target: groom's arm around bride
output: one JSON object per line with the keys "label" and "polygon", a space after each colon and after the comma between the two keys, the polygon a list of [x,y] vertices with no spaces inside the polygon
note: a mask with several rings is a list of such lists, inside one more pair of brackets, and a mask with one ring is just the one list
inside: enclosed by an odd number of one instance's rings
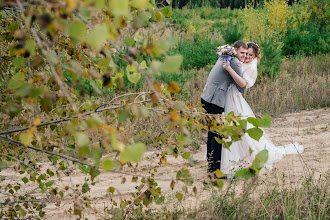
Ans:
{"label": "groom's arm around bride", "polygon": [[[237,86],[238,90],[242,93],[245,91],[245,87],[242,88],[236,83],[228,72],[222,66],[223,62],[218,59],[218,60],[212,69],[209,75],[205,86],[201,96],[201,101],[206,112],[210,114],[221,114],[224,110],[227,92],[229,85],[233,83]],[[221,151],[222,145],[218,143],[215,139],[215,137],[221,138],[220,136],[210,131],[208,132],[207,149],[208,172],[212,172],[220,168]],[[242,41],[238,41],[234,43],[234,47],[237,53],[237,58],[232,58],[230,62],[231,67],[239,76],[243,77],[242,66],[242,62],[244,61],[246,54],[248,48],[246,43]]]}

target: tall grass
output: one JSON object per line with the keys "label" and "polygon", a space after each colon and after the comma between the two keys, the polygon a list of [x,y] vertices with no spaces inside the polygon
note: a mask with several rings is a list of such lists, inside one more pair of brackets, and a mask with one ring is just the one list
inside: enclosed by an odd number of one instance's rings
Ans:
{"label": "tall grass", "polygon": [[330,201],[328,184],[330,180],[329,173],[324,176],[316,180],[311,177],[307,177],[303,179],[298,187],[293,187],[282,182],[276,182],[272,183],[268,180],[266,183],[255,178],[251,180],[244,180],[244,183],[231,183],[225,190],[214,192],[209,201],[198,212],[197,219],[202,219],[206,216],[210,219],[328,219],[330,209],[329,208]]}

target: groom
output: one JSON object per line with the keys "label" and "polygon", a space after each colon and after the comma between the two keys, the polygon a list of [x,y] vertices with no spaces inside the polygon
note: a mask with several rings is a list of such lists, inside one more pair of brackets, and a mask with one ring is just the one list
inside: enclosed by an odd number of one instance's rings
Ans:
{"label": "groom", "polygon": [[[209,75],[205,86],[201,96],[201,102],[203,106],[207,113],[212,114],[221,114],[224,110],[227,92],[227,90],[230,84],[235,83],[238,89],[242,93],[244,93],[245,87],[242,88],[238,86],[231,76],[222,66],[222,63],[219,58],[217,62],[213,67]],[[213,172],[220,168],[222,144],[220,144],[215,140],[215,136],[216,137],[221,139],[221,136],[211,131],[208,131],[207,150],[208,172]],[[242,67],[242,63],[246,56],[248,46],[245,42],[241,41],[237,41],[234,43],[234,47],[237,53],[237,57],[230,60],[230,65],[235,72],[243,78]]]}

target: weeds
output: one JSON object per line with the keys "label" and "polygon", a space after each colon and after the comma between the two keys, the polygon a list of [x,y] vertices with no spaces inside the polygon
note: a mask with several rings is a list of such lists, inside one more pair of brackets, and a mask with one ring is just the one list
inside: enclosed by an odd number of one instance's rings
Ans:
{"label": "weeds", "polygon": [[[234,183],[230,183],[227,190],[218,191],[214,191],[210,199],[199,213],[211,213],[211,219],[326,219],[329,212],[329,200],[328,183],[330,179],[330,173],[316,180],[312,176],[304,178],[298,187],[294,188],[284,182],[278,182],[272,183],[269,181],[260,181],[257,177],[240,184]],[[262,191],[261,187],[262,185],[267,185]],[[200,214],[197,219],[204,218]]]}

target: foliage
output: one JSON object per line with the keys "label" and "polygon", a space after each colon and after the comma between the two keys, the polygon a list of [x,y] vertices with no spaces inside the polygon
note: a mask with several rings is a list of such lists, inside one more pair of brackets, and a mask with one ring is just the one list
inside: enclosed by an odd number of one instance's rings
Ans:
{"label": "foliage", "polygon": [[300,26],[298,29],[288,29],[286,34],[283,38],[283,46],[282,50],[284,55],[306,55],[323,54],[327,54],[330,50],[330,46],[329,33],[327,30],[323,30],[318,26],[317,26],[312,23],[308,23]]}
{"label": "foliage", "polygon": [[272,36],[267,37],[269,36],[266,35],[260,43],[260,47],[262,48],[262,58],[258,69],[258,73],[262,76],[262,75],[266,75],[270,77],[270,78],[274,78],[279,72],[281,66],[282,60],[282,52],[279,48],[279,43],[276,43],[276,42]]}
{"label": "foliage", "polygon": [[240,30],[239,25],[235,23],[230,22],[226,29],[225,28],[221,29],[221,32],[226,43],[231,44],[232,44],[237,41],[243,39],[244,34],[244,30]]}
{"label": "foliage", "polygon": [[182,69],[201,68],[205,66],[205,65],[215,63],[217,59],[217,57],[215,53],[216,49],[221,43],[211,39],[210,37],[204,38],[200,38],[196,35],[194,35],[192,42],[188,39],[181,37],[179,40],[178,45],[171,51],[174,53],[180,53],[184,57],[182,65]]}
{"label": "foliage", "polygon": [[[273,218],[294,219],[292,218],[307,219],[315,218],[322,219],[327,218],[326,216],[329,209],[329,195],[328,197],[329,190],[327,186],[329,181],[329,172],[323,176],[316,179],[311,175],[308,176],[299,181],[299,185],[293,187],[289,184],[285,182],[285,176],[281,176],[281,179],[266,185],[264,180],[253,179],[248,181],[244,181],[244,184],[240,185],[236,183],[231,184],[226,192],[215,192],[205,207],[207,213],[212,213],[212,218],[217,219],[227,216],[228,218],[243,219],[266,219]],[[258,186],[263,186],[264,192],[260,194],[253,193],[258,190]],[[256,203],[256,198],[260,202]],[[241,190],[241,193],[236,192]]]}
{"label": "foliage", "polygon": [[[91,208],[90,199],[86,194],[102,171],[114,172],[133,176],[132,181],[140,183],[130,201],[122,200],[118,203],[110,198],[111,208],[106,208],[103,218],[127,218],[133,213],[137,217],[149,212],[148,206],[152,203],[163,204],[165,196],[155,177],[156,170],[148,170],[139,166],[139,162],[148,147],[147,145],[160,146],[161,152],[157,154],[159,165],[166,164],[168,155],[180,156],[188,161],[189,167],[178,168],[177,175],[173,182],[181,182],[190,187],[194,180],[188,170],[196,164],[185,148],[193,143],[192,134],[205,132],[204,122],[207,116],[203,113],[193,111],[191,106],[174,98],[181,90],[176,82],[158,83],[153,79],[162,74],[178,73],[183,63],[183,68],[190,68],[190,62],[199,68],[211,62],[211,55],[215,57],[215,48],[220,44],[205,38],[201,42],[197,36],[192,41],[199,46],[188,51],[187,47],[176,51],[170,50],[176,42],[172,35],[146,37],[142,29],[152,22],[160,22],[172,15],[172,10],[169,6],[158,8],[147,0],[50,1],[19,1],[0,2],[1,42],[0,60],[1,79],[1,112],[0,151],[1,161],[6,160],[19,177],[12,182],[3,177],[1,187],[7,196],[1,204],[0,218],[41,218],[45,216],[45,208],[50,202],[60,207],[70,194],[75,198],[67,212],[82,218],[85,208]],[[252,132],[246,128],[247,119],[237,118],[231,115],[226,121],[240,120],[236,123],[223,125],[215,123],[210,129],[227,137],[234,136],[236,141],[246,133],[256,140],[262,132],[261,127],[269,127],[270,121],[262,125],[258,122]],[[69,176],[76,167],[87,176],[82,183],[61,187],[61,176]],[[24,189],[25,185],[31,185],[38,190],[38,198]],[[188,52],[197,56],[194,61],[184,61],[188,54],[181,55],[176,52]],[[252,168],[259,169],[266,157],[260,157]],[[106,194],[112,197],[118,189],[110,185]],[[135,177],[138,168],[145,170],[144,176]],[[134,168],[131,174],[123,171],[125,167]],[[216,186],[220,189],[224,182],[217,179]],[[52,164],[50,169],[42,169],[44,163]],[[181,202],[182,193],[177,192],[175,197]],[[201,28],[205,24],[203,20],[197,27]],[[245,173],[242,177],[250,177],[251,173]],[[122,184],[127,180],[124,176]]]}

